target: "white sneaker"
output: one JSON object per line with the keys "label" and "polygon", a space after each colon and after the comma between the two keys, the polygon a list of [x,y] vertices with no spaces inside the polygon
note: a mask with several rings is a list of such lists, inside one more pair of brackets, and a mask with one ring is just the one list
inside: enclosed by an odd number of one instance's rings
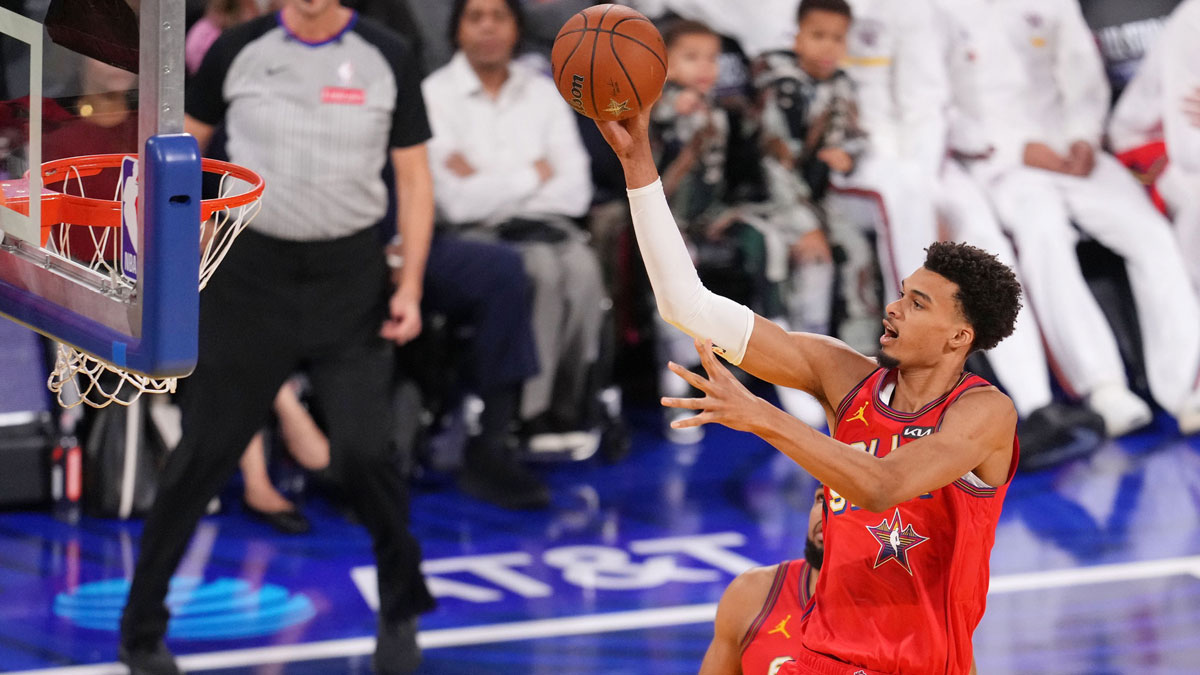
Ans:
{"label": "white sneaker", "polygon": [[1120,437],[1149,424],[1153,417],[1150,407],[1140,398],[1122,384],[1108,384],[1100,387],[1087,396],[1087,406],[1103,418],[1107,435],[1113,438]]}
{"label": "white sneaker", "polygon": [[783,410],[808,425],[816,429],[821,429],[827,426],[828,422],[825,410],[821,403],[814,397],[806,392],[776,385],[776,392]]}
{"label": "white sneaker", "polygon": [[1200,432],[1200,390],[1197,390],[1188,396],[1175,416],[1182,434],[1189,435]]}

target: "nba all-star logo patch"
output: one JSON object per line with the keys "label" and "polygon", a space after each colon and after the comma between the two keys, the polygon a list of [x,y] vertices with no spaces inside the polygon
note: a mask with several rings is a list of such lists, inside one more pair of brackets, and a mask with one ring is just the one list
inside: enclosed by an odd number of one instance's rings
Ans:
{"label": "nba all-star logo patch", "polygon": [[905,525],[897,508],[892,519],[885,518],[881,523],[875,526],[865,526],[881,546],[873,568],[877,568],[892,559],[911,575],[912,571],[910,565],[908,555],[909,550],[930,539],[916,533],[911,524]]}

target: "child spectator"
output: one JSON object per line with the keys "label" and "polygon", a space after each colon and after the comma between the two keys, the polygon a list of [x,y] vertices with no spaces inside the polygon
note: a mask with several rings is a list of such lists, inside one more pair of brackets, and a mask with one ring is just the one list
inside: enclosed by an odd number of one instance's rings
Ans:
{"label": "child spectator", "polygon": [[[831,334],[835,267],[830,252],[830,242],[840,251],[839,280],[845,317],[839,330],[843,339],[866,353],[875,351],[880,311],[875,271],[875,257],[864,233],[828,208],[825,199],[833,174],[850,175],[867,149],[867,136],[859,126],[855,85],[839,65],[846,53],[846,38],[852,19],[850,7],[842,0],[807,0],[800,5],[793,51],[768,52],[755,62],[755,80],[761,111],[764,164],[773,195],[806,206],[821,219],[815,230],[792,232],[788,242],[792,269],[788,299],[788,321],[795,330]],[[789,412],[819,424],[824,418],[824,411],[804,394],[780,390],[781,401]]]}
{"label": "child spectator", "polygon": [[[727,166],[747,137],[733,112],[717,102],[714,93],[720,71],[721,38],[707,25],[684,19],[670,26],[664,34],[668,56],[668,73],[663,95],[652,111],[650,133],[668,200],[692,252],[704,283],[715,291],[734,298],[769,316],[779,316],[784,309],[777,285],[787,276],[787,237],[781,236],[775,223],[787,223],[791,228],[809,232],[817,228],[816,219],[806,212],[781,212],[775,199],[750,204],[741,197],[746,190],[735,190]],[[690,339],[664,327],[658,341],[661,369],[660,386],[664,395],[675,396],[685,394],[687,386],[665,368],[667,360],[694,367],[699,361]],[[695,443],[703,436],[700,428],[672,429],[667,419],[666,434],[676,443]]]}

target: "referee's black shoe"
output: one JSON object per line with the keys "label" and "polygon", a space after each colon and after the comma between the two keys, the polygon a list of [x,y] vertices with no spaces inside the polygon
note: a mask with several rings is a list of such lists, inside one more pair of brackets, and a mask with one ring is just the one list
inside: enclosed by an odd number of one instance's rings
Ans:
{"label": "referee's black shoe", "polygon": [[184,671],[179,668],[172,653],[163,642],[159,642],[151,648],[141,647],[130,648],[123,644],[118,647],[118,660],[129,667],[131,675],[183,675]]}
{"label": "referee's black shoe", "polygon": [[416,617],[394,622],[384,622],[380,620],[377,636],[377,643],[373,658],[374,671],[378,675],[405,675],[416,672],[421,662],[421,651],[417,643],[417,621]]}

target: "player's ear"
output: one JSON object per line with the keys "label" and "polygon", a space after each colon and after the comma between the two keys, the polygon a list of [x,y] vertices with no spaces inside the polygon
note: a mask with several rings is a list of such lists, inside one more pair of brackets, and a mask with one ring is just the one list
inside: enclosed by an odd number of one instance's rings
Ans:
{"label": "player's ear", "polygon": [[962,324],[950,339],[950,345],[953,349],[968,348],[973,342],[975,337],[973,328],[968,324]]}

